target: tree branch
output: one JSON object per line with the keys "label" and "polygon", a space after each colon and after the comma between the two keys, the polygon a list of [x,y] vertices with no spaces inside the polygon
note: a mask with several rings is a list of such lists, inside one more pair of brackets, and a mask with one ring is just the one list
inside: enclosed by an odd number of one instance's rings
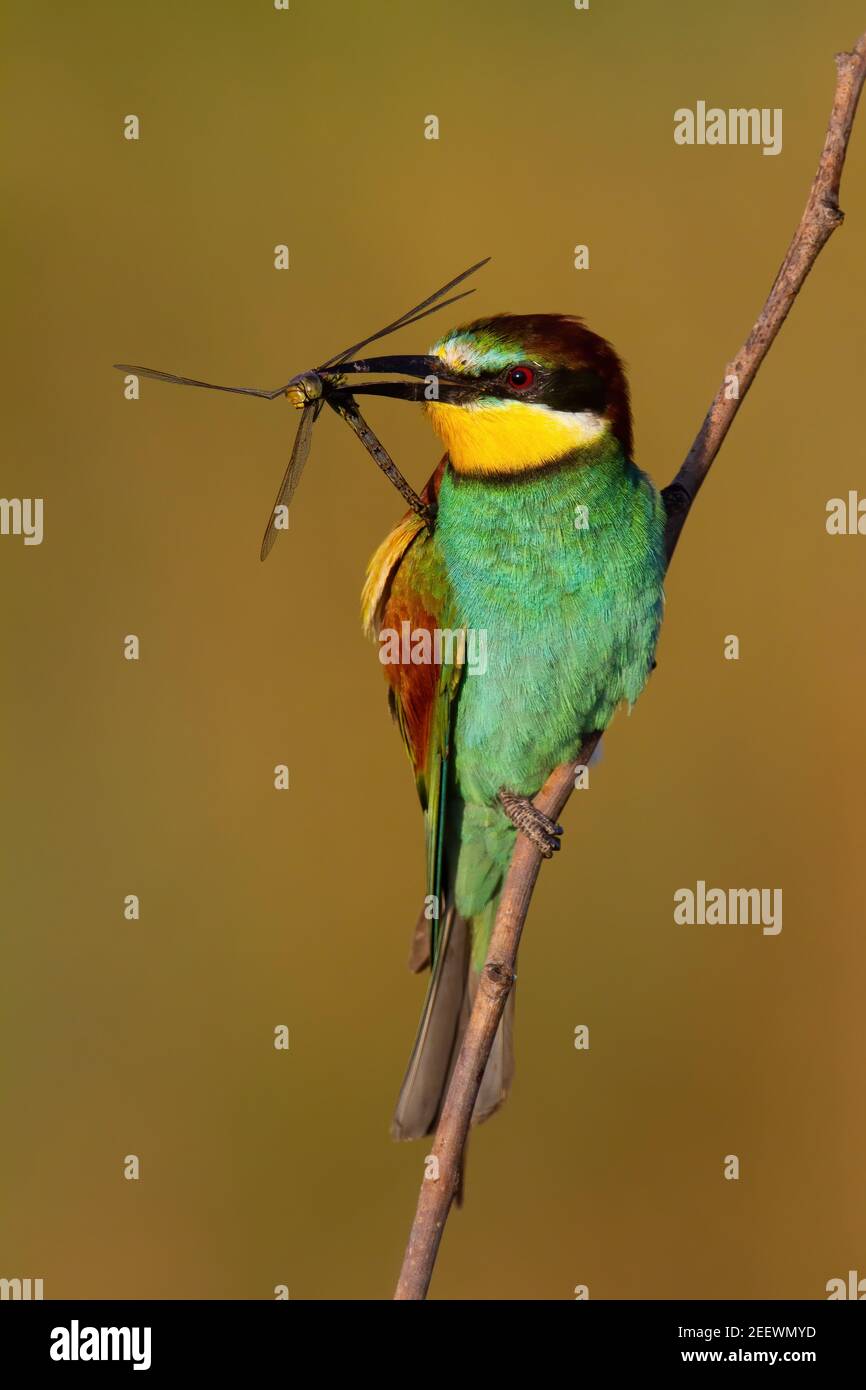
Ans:
{"label": "tree branch", "polygon": [[[765,303],[743,347],[725,369],[724,378],[681,468],[662,494],[667,512],[666,549],[669,563],[690,508],[765,357],[823,246],[843,219],[838,200],[842,172],[857,105],[866,72],[866,32],[849,53],[836,54],[837,82],[826,138],[804,213]],[[518,946],[541,864],[540,854],[526,837],[519,835],[504,886],[482,978],[442,1110],[432,1150],[438,1161],[438,1178],[424,1178],[396,1293],[397,1300],[422,1300],[426,1295],[444,1228],[460,1177],[464,1150],[476,1097],[514,976]],[[558,819],[574,787],[576,768],[587,763],[602,734],[594,733],[585,740],[576,760],[555,769],[534,801],[551,818]]]}

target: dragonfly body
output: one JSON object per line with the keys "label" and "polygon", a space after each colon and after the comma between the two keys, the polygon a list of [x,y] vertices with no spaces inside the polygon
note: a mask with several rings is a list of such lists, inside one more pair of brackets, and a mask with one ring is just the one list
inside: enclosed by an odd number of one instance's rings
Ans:
{"label": "dragonfly body", "polygon": [[[313,426],[326,402],[349,423],[377,463],[406,499],[417,514],[426,518],[427,510],[358,411],[351,389],[345,386],[345,374],[394,370],[386,364],[399,359],[354,359],[361,349],[399,329],[411,325],[474,292],[463,291],[447,299],[443,297],[483,266],[489,257],[473,265],[421,302],[379,330],[333,356],[315,370],[298,374],[282,386],[273,389],[226,386],[146,367],[122,363],[113,364],[117,370],[164,382],[262,398],[272,400],[284,396],[302,413],[288,464],[268,520],[259,556],[263,561],[271,551],[279,530],[287,528],[289,503],[298,485],[310,451]],[[404,384],[404,390],[378,383],[361,388],[371,394],[403,395],[408,399],[422,399],[415,384]],[[403,358],[396,370],[422,376],[430,366],[425,359]],[[440,364],[432,363],[435,372]]]}

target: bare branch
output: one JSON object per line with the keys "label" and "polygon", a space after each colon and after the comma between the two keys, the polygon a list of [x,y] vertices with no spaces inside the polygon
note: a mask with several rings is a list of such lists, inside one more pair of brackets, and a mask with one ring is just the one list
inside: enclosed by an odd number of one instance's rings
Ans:
{"label": "bare branch", "polygon": [[[803,216],[764,306],[743,347],[724,371],[725,378],[679,471],[663,493],[668,516],[666,546],[669,561],[693,501],[760,366],[823,246],[843,218],[838,203],[841,176],[857,105],[866,72],[866,32],[850,53],[836,54],[837,82],[825,143]],[[523,836],[519,836],[502,894],[482,978],[442,1111],[432,1151],[439,1161],[439,1179],[424,1179],[395,1296],[396,1300],[420,1300],[426,1297],[444,1227],[458,1185],[472,1112],[505,1003],[513,982],[518,947],[541,862],[539,851]],[[585,740],[576,761],[554,769],[534,803],[551,818],[558,819],[574,787],[576,767],[586,764],[601,735],[597,732]],[[737,395],[725,390],[730,377],[737,378]]]}
{"label": "bare branch", "polygon": [[[431,1152],[439,1162],[439,1181],[423,1180],[418,1205],[395,1298],[399,1300],[424,1299],[444,1226],[462,1171],[462,1157],[483,1072],[514,978],[518,946],[542,860],[538,849],[524,836],[518,835],[475,1001],[448,1090]],[[575,762],[557,767],[534,802],[547,815],[556,821],[574,787],[576,769],[587,764],[602,734],[595,733],[585,740]]]}

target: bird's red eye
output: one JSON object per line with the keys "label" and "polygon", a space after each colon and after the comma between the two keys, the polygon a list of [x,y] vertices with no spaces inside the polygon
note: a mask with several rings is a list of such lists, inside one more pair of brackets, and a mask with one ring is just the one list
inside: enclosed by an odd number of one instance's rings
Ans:
{"label": "bird's red eye", "polygon": [[509,369],[506,379],[509,386],[519,391],[525,391],[533,385],[535,378],[535,372],[530,366],[522,365]]}

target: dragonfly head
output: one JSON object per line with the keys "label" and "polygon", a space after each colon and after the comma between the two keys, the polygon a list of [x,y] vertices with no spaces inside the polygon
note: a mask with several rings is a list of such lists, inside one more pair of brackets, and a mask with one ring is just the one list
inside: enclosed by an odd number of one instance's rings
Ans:
{"label": "dragonfly head", "polygon": [[295,377],[287,386],[285,392],[287,398],[296,409],[301,410],[308,404],[322,397],[324,393],[324,383],[322,379],[316,372],[308,372]]}

